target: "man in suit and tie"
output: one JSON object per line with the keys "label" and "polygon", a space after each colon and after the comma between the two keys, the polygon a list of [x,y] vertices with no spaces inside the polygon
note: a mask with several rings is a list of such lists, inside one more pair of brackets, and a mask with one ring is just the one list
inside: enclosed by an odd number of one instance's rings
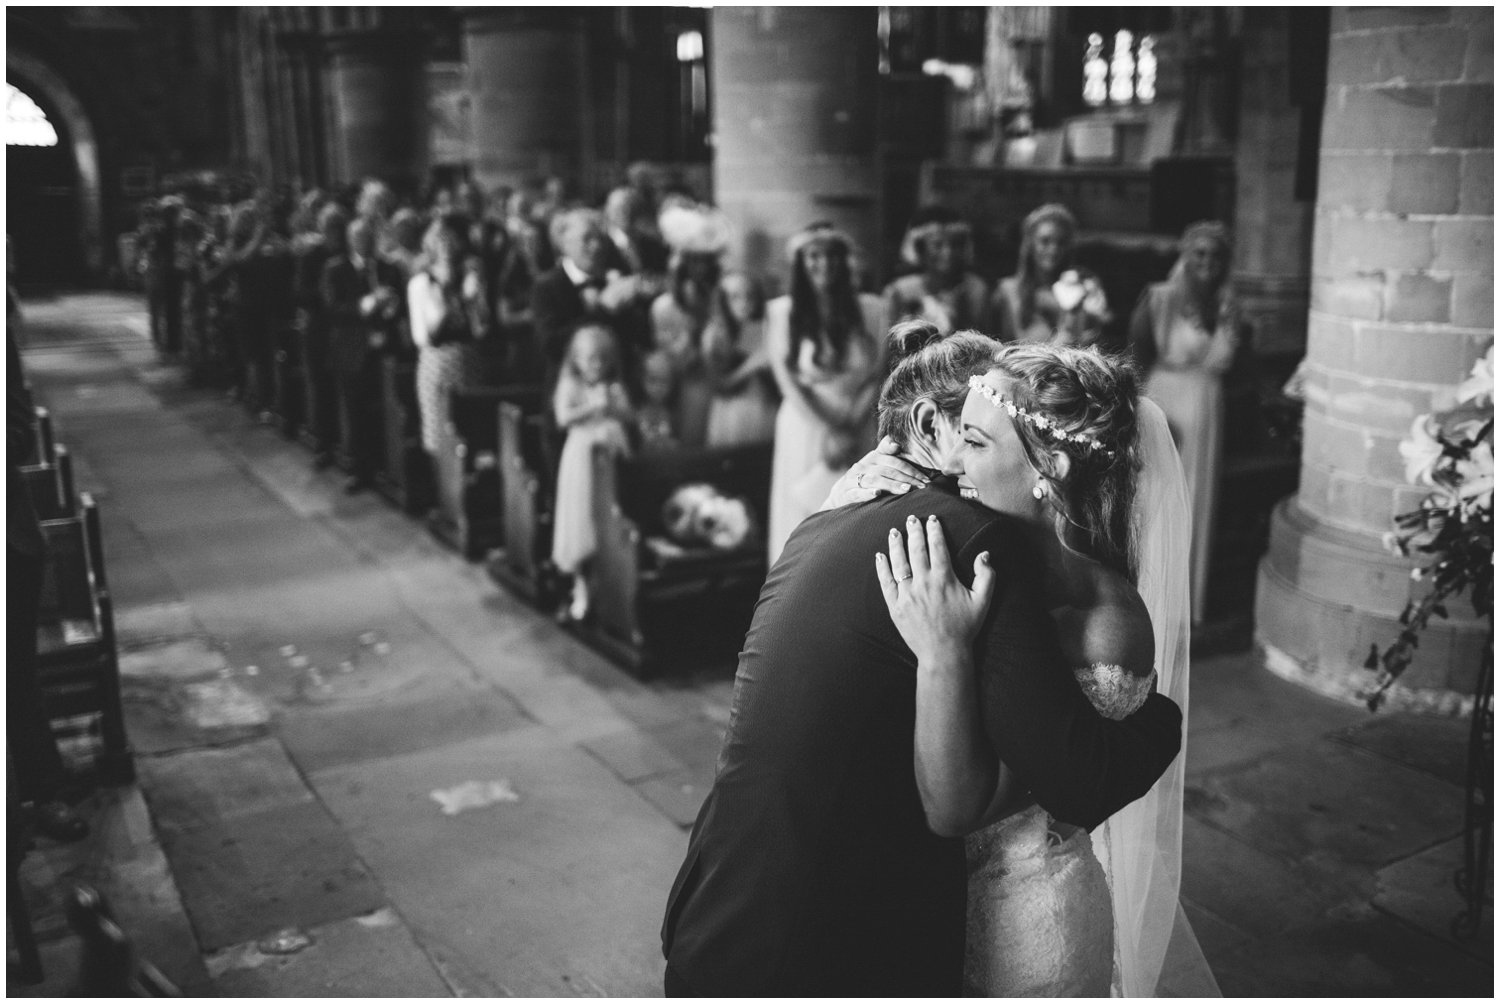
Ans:
{"label": "man in suit and tie", "polygon": [[362,216],[347,224],[345,249],[325,262],[318,288],[329,330],[329,350],[335,376],[340,450],[351,475],[345,491],[358,492],[372,484],[380,453],[380,360],[382,352],[396,350],[397,325],[405,313],[403,291],[405,283],[398,267],[376,256],[376,233],[371,219]]}
{"label": "man in suit and tie", "polygon": [[632,362],[639,356],[647,329],[643,309],[660,290],[660,283],[648,275],[624,273],[615,268],[617,253],[600,212],[589,209],[570,209],[556,214],[551,225],[551,239],[560,256],[556,265],[537,280],[531,296],[538,356],[543,360],[545,386],[553,386],[572,335],[584,322],[605,324],[619,336],[626,372],[634,372]]}
{"label": "man in suit and tie", "polygon": [[1123,722],[1099,717],[1067,669],[1039,586],[1038,563],[1010,518],[960,498],[942,467],[934,423],[892,421],[892,416],[938,407],[930,397],[894,403],[882,395],[881,425],[931,477],[929,486],[815,514],[796,528],[765,584],[740,656],[729,724],[714,784],[694,825],[687,854],[669,898],[662,931],[668,996],[958,996],[962,993],[967,872],[963,839],[934,834],[924,811],[913,764],[917,662],[888,615],[873,562],[893,528],[936,514],[962,577],[970,579],[977,555],[987,551],[996,568],[994,597],[976,646],[985,726],[999,759],[1053,817],[1089,829],[1148,791],[1180,751],[1182,716],[1177,706],[1158,694]]}

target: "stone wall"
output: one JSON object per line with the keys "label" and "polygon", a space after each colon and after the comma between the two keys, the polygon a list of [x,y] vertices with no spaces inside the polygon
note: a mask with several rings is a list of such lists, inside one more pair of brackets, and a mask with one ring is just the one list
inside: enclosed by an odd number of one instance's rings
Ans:
{"label": "stone wall", "polygon": [[[1417,415],[1453,405],[1456,388],[1493,337],[1493,10],[1489,8],[1334,8],[1313,248],[1301,489],[1278,513],[1260,580],[1256,633],[1267,648],[1297,664],[1324,689],[1342,690],[1368,679],[1359,668],[1373,643],[1384,647],[1400,631],[1395,619],[1413,590],[1408,562],[1385,553],[1380,542],[1396,514],[1414,508],[1425,492],[1406,483],[1398,445]],[[1429,627],[1406,681],[1410,687],[1468,690],[1483,656],[1482,628],[1465,602],[1448,605],[1456,619]]]}

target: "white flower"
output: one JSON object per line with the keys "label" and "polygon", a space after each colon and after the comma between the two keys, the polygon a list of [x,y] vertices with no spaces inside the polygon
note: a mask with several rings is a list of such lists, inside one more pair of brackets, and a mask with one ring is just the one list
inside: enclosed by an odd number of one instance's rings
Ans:
{"label": "white flower", "polygon": [[1494,389],[1494,348],[1492,344],[1485,356],[1475,362],[1469,377],[1458,387],[1458,402],[1465,402],[1473,400],[1482,405],[1492,401]]}
{"label": "white flower", "polygon": [[1084,283],[1085,296],[1082,301],[1082,306],[1085,313],[1097,318],[1104,318],[1108,312],[1108,303],[1103,289],[1098,280],[1091,276]]}
{"label": "white flower", "polygon": [[1077,270],[1069,270],[1064,272],[1052,287],[1053,294],[1062,310],[1066,312],[1071,311],[1078,307],[1083,300],[1087,292],[1086,288]]}
{"label": "white flower", "polygon": [[1405,473],[1408,481],[1414,484],[1433,484],[1432,475],[1433,467],[1443,453],[1443,445],[1433,434],[1430,425],[1431,415],[1421,415],[1414,419],[1409,434],[1399,445],[1399,450],[1405,462]]}
{"label": "white flower", "polygon": [[1475,445],[1468,458],[1457,461],[1455,466],[1459,479],[1459,496],[1481,507],[1492,507],[1494,483],[1494,460],[1492,443],[1481,441]]}

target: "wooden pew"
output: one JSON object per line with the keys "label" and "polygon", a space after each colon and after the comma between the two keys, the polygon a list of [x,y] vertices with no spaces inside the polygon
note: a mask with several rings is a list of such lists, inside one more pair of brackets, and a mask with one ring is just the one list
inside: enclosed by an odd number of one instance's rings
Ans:
{"label": "wooden pew", "polygon": [[436,507],[430,525],[435,535],[469,559],[476,560],[503,543],[503,503],[499,457],[499,408],[502,402],[511,402],[534,414],[544,403],[545,393],[535,385],[505,385],[451,390],[448,419],[439,434],[441,446],[435,461]]}
{"label": "wooden pew", "polygon": [[52,462],[25,466],[18,469],[30,497],[38,520],[53,520],[75,515],[77,510],[77,497],[74,484],[71,455],[65,446],[56,445]]}
{"label": "wooden pew", "polygon": [[65,909],[69,925],[82,941],[79,972],[70,991],[70,996],[87,997],[178,997],[184,994],[150,962],[140,957],[133,944],[119,925],[112,910],[99,892],[90,885],[78,884],[67,896]]}
{"label": "wooden pew", "polygon": [[557,436],[550,412],[544,408],[529,411],[517,401],[500,401],[498,427],[499,486],[501,491],[502,550],[489,564],[489,573],[497,582],[543,608],[550,608],[557,594],[557,574],[551,563],[552,517],[558,451]]}
{"label": "wooden pew", "polygon": [[414,360],[388,355],[382,362],[382,382],[383,462],[376,476],[376,489],[405,513],[415,515],[423,513],[432,503],[432,477],[429,459],[422,447],[420,410],[416,398]]}
{"label": "wooden pew", "polygon": [[50,463],[55,451],[55,439],[52,421],[49,410],[42,406],[34,406],[35,419],[34,426],[35,445],[34,462],[41,464]]}
{"label": "wooden pew", "polygon": [[[732,658],[742,642],[767,571],[763,531],[769,500],[771,446],[767,444],[721,448],[672,450],[615,459],[608,450],[596,449],[594,512],[600,546],[590,572],[591,616],[577,629],[588,640],[641,677],[653,676],[688,659]],[[666,537],[661,517],[663,505],[679,486],[702,481],[750,502],[762,531],[734,551],[678,547]]]}
{"label": "wooden pew", "polygon": [[100,778],[109,783],[126,783],[134,778],[132,756],[125,731],[112,604],[104,569],[102,538],[98,507],[87,492],[78,495],[79,511],[76,515],[39,523],[47,544],[41,592],[38,637],[39,677],[49,715],[55,718],[99,714],[102,748],[96,762]]}

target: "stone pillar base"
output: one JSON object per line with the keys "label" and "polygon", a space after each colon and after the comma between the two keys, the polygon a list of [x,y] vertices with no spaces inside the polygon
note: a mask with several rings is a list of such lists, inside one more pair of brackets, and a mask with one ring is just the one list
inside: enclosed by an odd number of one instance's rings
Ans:
{"label": "stone pillar base", "polygon": [[[1267,668],[1277,675],[1330,697],[1351,703],[1363,703],[1360,694],[1371,688],[1377,675],[1363,667],[1373,645],[1383,651],[1402,631],[1398,618],[1412,590],[1426,587],[1410,579],[1410,561],[1383,551],[1378,540],[1321,523],[1301,509],[1294,498],[1282,502],[1273,513],[1269,551],[1261,563],[1256,597],[1255,638],[1267,655]],[[1435,620],[1422,632],[1414,660],[1392,692],[1388,707],[1446,714],[1467,713],[1485,650],[1489,625],[1475,616],[1466,596],[1448,603],[1452,620]]]}

